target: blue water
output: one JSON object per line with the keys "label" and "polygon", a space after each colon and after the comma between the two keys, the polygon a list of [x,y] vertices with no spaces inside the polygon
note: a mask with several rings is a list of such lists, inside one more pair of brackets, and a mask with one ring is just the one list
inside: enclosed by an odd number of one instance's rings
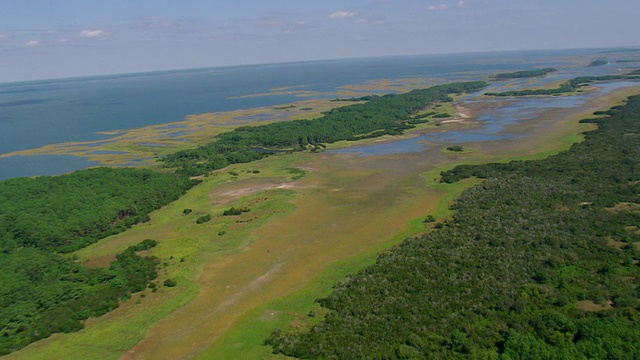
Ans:
{"label": "blue water", "polygon": [[14,156],[0,159],[1,173],[0,179],[22,176],[41,175],[55,175],[70,172],[76,170],[99,165],[98,163],[90,161],[84,158],[68,155],[39,155],[35,156]]}
{"label": "blue water", "polygon": [[[423,151],[434,144],[458,144],[472,142],[494,141],[515,138],[515,135],[506,132],[508,126],[518,122],[535,118],[538,111],[556,108],[573,108],[578,107],[593,98],[621,88],[640,85],[640,81],[620,81],[616,82],[594,84],[601,89],[596,92],[573,96],[514,98],[513,102],[505,106],[495,107],[484,115],[478,117],[477,120],[481,122],[481,127],[459,131],[447,131],[435,133],[428,133],[414,138],[397,141],[391,141],[373,145],[363,146],[358,146],[330,151],[337,154],[358,154],[362,156],[371,156],[418,152]],[[482,101],[498,103],[505,99],[482,100]]]}
{"label": "blue water", "polygon": [[[95,132],[132,128],[183,120],[187,115],[286,104],[301,99],[292,94],[242,98],[236,97],[267,92],[274,88],[300,86],[309,91],[334,92],[343,85],[362,84],[366,81],[387,78],[396,79],[404,77],[434,77],[450,80],[465,78],[465,72],[483,72],[487,74],[516,67],[526,69],[538,64],[519,63],[527,53],[515,52],[505,56],[493,53],[485,54],[443,55],[357,59],[232,67],[81,78],[6,84],[0,84],[0,153],[33,148],[54,143],[103,139],[108,137]],[[546,52],[528,54],[532,58],[550,55]]]}
{"label": "blue water", "polygon": [[[602,50],[572,50],[568,51],[530,51],[495,53],[416,56],[336,60],[199,69],[0,84],[0,154],[71,141],[107,140],[111,137],[97,132],[134,128],[184,120],[187,115],[286,104],[301,100],[296,94],[284,94],[255,97],[241,97],[247,95],[265,93],[275,88],[293,87],[297,90],[327,92],[331,98],[341,86],[365,83],[372,80],[417,77],[432,79],[436,82],[485,79],[489,75],[499,72],[549,67],[566,68],[566,73],[558,72],[555,76],[573,77],[570,67],[575,65],[566,57],[587,56],[590,62],[596,56],[601,56]],[[39,157],[8,157],[0,160],[0,179],[13,177],[60,173],[89,166],[92,164],[80,158],[62,157],[44,161]],[[638,65],[627,63],[608,66],[613,68]],[[587,70],[608,72],[602,67]],[[634,57],[629,54],[624,54],[625,58]]]}

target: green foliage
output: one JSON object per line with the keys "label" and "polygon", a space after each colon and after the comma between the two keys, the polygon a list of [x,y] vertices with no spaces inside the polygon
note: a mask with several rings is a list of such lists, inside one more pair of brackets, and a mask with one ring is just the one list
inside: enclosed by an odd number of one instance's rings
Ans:
{"label": "green foliage", "polygon": [[168,155],[163,160],[167,166],[178,168],[180,173],[191,176],[202,175],[214,170],[224,168],[230,164],[251,162],[271,153],[286,151],[300,151],[310,148],[316,150],[325,143],[331,143],[342,140],[357,140],[385,135],[398,135],[415,126],[408,122],[420,110],[435,102],[452,102],[450,95],[480,90],[488,85],[481,81],[440,85],[403,94],[389,94],[382,96],[373,96],[365,103],[351,105],[333,109],[325,113],[322,118],[311,120],[299,120],[255,126],[242,126],[232,131],[223,133],[217,136],[217,140],[206,145]]}
{"label": "green foliage", "polygon": [[429,215],[425,218],[426,219],[422,221],[425,223],[431,223],[436,221],[435,217],[433,215]]}
{"label": "green foliage", "polygon": [[145,169],[121,168],[96,168],[59,176],[44,176],[33,178],[15,178],[0,182],[0,250],[7,251],[13,248],[23,246],[40,248],[46,251],[69,252],[77,250],[107,236],[122,232],[136,223],[148,221],[148,214],[176,199],[196,183],[183,177],[167,174],[161,174]]}
{"label": "green foliage", "polygon": [[32,342],[58,332],[70,332],[80,330],[88,317],[99,316],[116,308],[120,302],[130,298],[131,293],[145,290],[149,281],[157,277],[156,268],[159,262],[155,257],[141,257],[135,252],[152,249],[158,242],[147,239],[117,255],[108,268],[89,269],[57,254],[77,250],[107,236],[121,232],[135,224],[149,220],[149,213],[176,199],[198,182],[170,174],[162,174],[143,169],[121,168],[96,168],[53,177],[17,178],[0,182],[0,355],[12,352]]}
{"label": "green foliage", "polygon": [[549,73],[558,71],[554,68],[545,68],[537,70],[519,71],[506,73],[500,73],[495,75],[492,79],[498,80],[502,80],[518,78],[541,77],[545,76]]}
{"label": "green foliage", "polygon": [[174,287],[178,284],[177,283],[175,280],[171,279],[166,279],[163,283],[164,286],[167,287]]}
{"label": "green foliage", "polygon": [[626,79],[631,80],[640,78],[637,74],[631,73],[624,75],[587,76],[578,77],[560,85],[558,88],[552,89],[540,89],[534,90],[530,89],[522,90],[514,90],[496,93],[492,92],[485,93],[485,95],[490,96],[502,97],[513,96],[547,95],[557,95],[574,92],[580,88],[592,82],[599,81],[605,81],[622,80]]}
{"label": "green foliage", "polygon": [[148,250],[156,246],[159,243],[155,240],[151,239],[145,239],[140,243],[129,248],[134,252]]}
{"label": "green foliage", "polygon": [[587,66],[590,67],[594,67],[606,65],[608,64],[608,61],[605,59],[598,59],[593,61]]}
{"label": "green foliage", "polygon": [[210,221],[212,218],[213,217],[209,214],[208,214],[201,216],[197,218],[196,223],[199,224],[205,223]]}
{"label": "green foliage", "polygon": [[305,174],[306,176],[306,171],[302,170],[304,169],[296,168],[287,168],[288,172],[292,175],[292,180],[298,180],[304,177]]}
{"label": "green foliage", "polygon": [[251,210],[247,208],[239,208],[231,207],[231,208],[226,210],[223,212],[223,216],[235,216],[240,215],[245,212],[249,212]]}
{"label": "green foliage", "polygon": [[[627,105],[613,109],[609,117],[587,120],[598,124],[598,129],[587,133],[585,141],[574,145],[570,150],[540,161],[517,161],[509,163],[459,167],[442,174],[443,182],[451,182],[475,175],[487,180],[463,193],[453,206],[456,214],[439,228],[419,238],[410,239],[379,257],[375,264],[346,279],[328,297],[318,300],[329,311],[324,320],[307,332],[274,332],[266,341],[276,352],[300,358],[432,358],[581,359],[594,358],[637,359],[640,352],[640,255],[637,250],[640,194],[640,96],[629,98]],[[580,303],[594,305],[581,311]]]}
{"label": "green foliage", "polygon": [[0,253],[0,341],[0,354],[6,354],[19,349],[34,341],[47,337],[54,333],[78,331],[83,328],[83,321],[89,317],[99,316],[118,307],[120,301],[124,301],[130,297],[132,293],[144,290],[150,281],[157,277],[156,267],[160,261],[154,257],[139,257],[135,251],[148,249],[156,245],[154,240],[146,240],[141,243],[130,247],[118,255],[108,268],[88,269],[75,262],[39,248],[31,247],[16,248],[9,252]]}
{"label": "green foliage", "polygon": [[186,215],[190,214],[193,210],[189,208],[185,208],[183,211],[183,214]]}
{"label": "green foliage", "polygon": [[458,145],[453,145],[455,146],[450,146],[445,149],[448,151],[457,152],[461,152],[465,149],[462,146]]}

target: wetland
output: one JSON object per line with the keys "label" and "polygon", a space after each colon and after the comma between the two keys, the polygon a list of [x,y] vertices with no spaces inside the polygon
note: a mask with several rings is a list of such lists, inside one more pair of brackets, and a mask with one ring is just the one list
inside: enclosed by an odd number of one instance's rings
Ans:
{"label": "wetland", "polygon": [[[490,99],[479,93],[457,96],[451,104],[441,105],[452,117],[431,120],[402,135],[328,144],[326,151],[274,155],[255,162],[231,165],[200,178],[202,182],[173,203],[151,213],[150,220],[73,253],[81,264],[98,264],[149,237],[159,242],[152,251],[163,263],[158,280],[176,279],[176,286],[136,294],[107,315],[87,320],[84,329],[76,333],[52,335],[8,356],[12,358],[259,358],[283,358],[262,343],[275,328],[308,329],[323,316],[315,299],[329,295],[333,285],[375,261],[378,256],[405,239],[433,231],[433,226],[422,222],[429,214],[440,221],[452,215],[449,205],[462,191],[479,182],[471,178],[451,185],[438,182],[439,173],[458,164],[542,158],[568,148],[573,143],[582,140],[582,132],[592,127],[577,121],[622,102],[627,96],[640,92],[637,82],[606,82],[579,94],[557,97]],[[588,67],[590,57],[578,52],[552,58],[546,52],[543,62],[491,63],[492,55],[481,56],[474,71],[446,67],[444,58],[432,69],[407,58],[393,64],[405,69],[380,81],[378,69],[351,84],[309,86],[309,78],[282,81],[269,88],[225,94],[223,105],[238,101],[251,101],[249,108],[206,110],[198,115],[174,114],[185,119],[138,128],[114,125],[69,142],[43,141],[34,147],[6,149],[0,161],[49,156],[73,156],[92,163],[77,164],[79,169],[94,164],[123,166],[142,165],[157,168],[155,158],[209,141],[211,137],[252,122],[269,123],[320,116],[333,107],[350,105],[330,101],[337,97],[359,96],[363,94],[408,91],[419,86],[458,80],[477,80],[497,72],[552,66],[559,69],[535,85],[551,87],[577,73],[598,71],[611,66]],[[524,84],[522,78],[490,84],[490,88],[511,89]],[[228,207],[252,209],[235,217],[221,216]],[[195,218],[211,213],[211,221],[197,225]],[[443,151],[453,144],[465,147],[463,152]],[[430,71],[426,77],[416,77],[416,67]],[[34,103],[30,106],[43,106],[51,102]],[[254,77],[259,68],[249,68]],[[320,64],[331,68],[339,63]],[[525,89],[534,85],[528,78]]]}

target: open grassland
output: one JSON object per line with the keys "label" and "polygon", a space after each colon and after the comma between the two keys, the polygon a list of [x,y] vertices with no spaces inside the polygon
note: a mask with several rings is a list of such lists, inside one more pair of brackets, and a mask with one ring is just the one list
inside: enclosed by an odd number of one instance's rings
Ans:
{"label": "open grassland", "polygon": [[[6,357],[13,359],[114,359],[170,359],[196,357],[211,359],[238,359],[277,358],[261,343],[273,329],[285,326],[302,329],[321,317],[314,300],[329,293],[332,285],[374,261],[378,254],[406,238],[428,231],[432,225],[421,222],[428,215],[443,218],[450,215],[447,205],[464,190],[478,181],[469,180],[453,184],[438,183],[439,172],[459,164],[541,158],[565,149],[582,138],[578,134],[586,129],[578,120],[621,101],[635,89],[625,89],[593,101],[576,113],[574,109],[561,109],[541,114],[537,120],[516,124],[508,131],[524,135],[519,140],[463,144],[472,151],[461,153],[445,152],[435,147],[422,153],[367,157],[323,153],[274,156],[256,162],[229,167],[215,172],[179,200],[151,214],[151,222],[136,226],[125,233],[105,239],[76,253],[80,261],[91,266],[105,265],[118,251],[147,238],[158,240],[160,245],[150,251],[164,262],[156,293],[149,290],[135,296],[110,314],[88,321],[84,330],[71,334],[59,334],[33,344]],[[221,216],[230,207],[251,209],[237,216]],[[465,116],[473,117],[484,110],[478,105],[465,107]],[[196,218],[208,214],[213,217],[208,223],[196,224]],[[163,287],[162,282],[169,278],[177,281],[177,287]],[[415,131],[431,131],[426,126]],[[359,143],[375,143],[379,138]],[[467,126],[450,122],[449,126]],[[193,209],[185,216],[184,209]]]}

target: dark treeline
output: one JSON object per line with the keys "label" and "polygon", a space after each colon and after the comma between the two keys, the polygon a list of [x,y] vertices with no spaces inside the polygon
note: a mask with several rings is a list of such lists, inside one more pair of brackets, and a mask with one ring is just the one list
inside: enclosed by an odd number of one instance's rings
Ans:
{"label": "dark treeline", "polygon": [[291,151],[309,149],[314,150],[326,143],[331,143],[342,140],[357,140],[385,135],[400,135],[407,129],[413,128],[412,117],[416,112],[435,102],[447,102],[452,101],[450,94],[477,91],[487,86],[486,82],[478,81],[434,86],[426,89],[421,89],[402,94],[389,94],[382,96],[374,96],[366,103],[351,105],[330,110],[322,118],[311,120],[300,120],[256,126],[244,126],[217,136],[217,140],[195,149],[185,150],[169,155],[163,159],[167,166],[178,168],[180,173],[191,176],[205,174],[213,170],[225,167],[230,164],[249,162],[258,159],[272,151],[285,149]]}
{"label": "dark treeline", "polygon": [[120,301],[128,299],[134,293],[146,289],[149,282],[157,277],[158,258],[152,257],[141,257],[135,252],[152,248],[156,243],[152,240],[146,240],[142,243],[131,247],[118,255],[108,268],[100,268],[90,269],[53,253],[34,247],[23,247],[17,248],[8,253],[0,251],[0,355],[7,354],[54,333],[78,331],[83,328],[83,320],[104,314],[118,307]]}
{"label": "dark treeline", "polygon": [[58,254],[77,250],[107,236],[121,232],[136,223],[147,221],[151,212],[178,198],[197,182],[171,174],[162,174],[144,169],[120,168],[97,168],[78,171],[66,175],[11,179],[0,182],[0,355],[14,351],[53,333],[76,331],[82,327],[82,321],[91,316],[99,316],[117,307],[119,302],[128,298],[131,293],[143,290],[156,275],[157,258],[140,256],[135,253],[155,246],[155,241],[147,240],[120,253],[109,268],[88,269]]}
{"label": "dark treeline", "polygon": [[586,76],[578,77],[564,83],[557,88],[553,89],[536,89],[514,90],[502,92],[488,92],[484,95],[491,96],[501,97],[514,96],[546,95],[556,95],[574,92],[590,83],[598,81],[632,80],[640,79],[640,74],[637,70],[625,75]]}
{"label": "dark treeline", "polygon": [[436,229],[425,236],[409,240],[379,257],[376,263],[337,285],[331,295],[318,301],[329,311],[324,320],[305,333],[275,331],[267,341],[274,351],[301,358],[354,359],[432,358],[557,359],[640,359],[640,258],[637,246],[640,239],[640,96],[630,97],[627,105],[613,109],[607,117],[588,121],[598,124],[598,129],[587,133],[585,141],[574,145],[570,150],[543,160],[474,166],[460,166],[442,174],[442,181],[450,183],[473,175],[487,180],[464,193],[453,206],[456,212],[452,219],[435,225]]}
{"label": "dark treeline", "polygon": [[[169,156],[166,162],[182,168],[181,174],[164,174],[144,169],[122,168],[100,168],[77,171],[66,175],[11,179],[0,182],[0,338],[0,354],[8,353],[53,333],[75,331],[81,328],[84,319],[106,313],[116,307],[132,293],[146,288],[150,280],[156,277],[157,258],[136,256],[136,251],[145,250],[156,243],[146,242],[130,248],[118,256],[108,269],[88,269],[59,255],[77,250],[108,236],[121,232],[137,223],[148,221],[149,213],[177,199],[196,183],[183,175],[200,174],[235,163],[252,161],[275,149],[284,148],[323,147],[321,143],[399,133],[424,120],[410,116],[434,101],[452,101],[448,94],[477,90],[487,85],[483,81],[439,86],[402,95],[387,95],[373,98],[367,103],[329,111],[322,119],[299,121],[252,128],[244,127],[220,135],[218,141],[207,146]],[[198,220],[203,223],[212,219],[209,215]]]}
{"label": "dark treeline", "polygon": [[504,80],[517,78],[540,77],[546,76],[549,73],[558,71],[554,68],[544,68],[544,69],[520,71],[504,73],[500,73],[493,76],[493,80]]}
{"label": "dark treeline", "polygon": [[606,65],[608,64],[608,61],[605,59],[598,59],[593,61],[587,66],[590,67],[594,67]]}
{"label": "dark treeline", "polygon": [[177,199],[195,183],[187,178],[168,174],[161,174],[147,169],[119,168],[106,168],[102,167],[75,172],[59,176],[44,176],[33,178],[15,178],[0,182],[0,251],[8,252],[17,247],[35,247],[45,250],[65,253],[77,250],[107,236],[118,233],[139,222],[147,221],[149,213]]}

